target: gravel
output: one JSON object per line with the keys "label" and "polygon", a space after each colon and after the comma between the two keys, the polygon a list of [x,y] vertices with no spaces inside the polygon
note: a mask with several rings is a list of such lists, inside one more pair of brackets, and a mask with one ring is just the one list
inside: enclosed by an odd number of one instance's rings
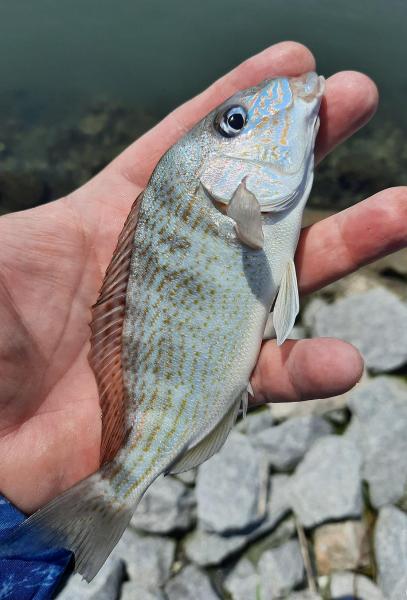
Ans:
{"label": "gravel", "polygon": [[332,432],[332,426],[324,419],[317,416],[311,415],[290,419],[282,424],[256,434],[250,437],[254,446],[264,451],[271,466],[277,470],[284,471],[293,469],[303,457],[316,440]]}
{"label": "gravel", "polygon": [[261,583],[261,597],[269,599],[274,599],[286,594],[303,581],[304,575],[304,567],[303,560],[299,544],[296,540],[290,540],[277,548],[265,551],[260,558],[258,565],[258,569]]}
{"label": "gravel", "polygon": [[179,573],[166,584],[165,590],[168,600],[219,600],[219,596],[212,587],[209,577],[203,571],[192,565],[188,565]]}
{"label": "gravel", "polygon": [[380,511],[375,530],[375,544],[376,558],[378,570],[378,582],[385,596],[390,596],[406,575],[407,571],[407,514],[392,506],[386,506]]}
{"label": "gravel", "polygon": [[198,519],[203,529],[220,533],[242,532],[263,520],[266,515],[267,477],[267,464],[258,451],[253,448],[245,435],[237,432],[232,432],[222,450],[208,461],[199,467],[196,486],[197,508]]}
{"label": "gravel", "polygon": [[379,373],[393,371],[407,363],[407,328],[400,325],[407,322],[407,305],[396,295],[382,287],[376,287],[365,292],[348,296],[337,300],[331,304],[327,304],[319,299],[312,301],[305,312],[305,319],[314,336],[335,337],[345,340],[355,345],[361,352],[365,360],[366,365],[371,371]]}
{"label": "gravel", "polygon": [[298,467],[292,478],[290,487],[292,507],[302,525],[306,527],[313,527],[326,521],[360,516],[362,511],[361,474],[362,461],[358,449],[355,444],[341,437],[332,435],[321,439],[315,443]]}
{"label": "gravel", "polygon": [[162,476],[152,484],[144,496],[131,520],[131,525],[137,529],[148,532],[165,534],[177,531],[184,531],[190,529],[194,522],[195,502],[194,493],[180,481],[170,476],[164,477]]}

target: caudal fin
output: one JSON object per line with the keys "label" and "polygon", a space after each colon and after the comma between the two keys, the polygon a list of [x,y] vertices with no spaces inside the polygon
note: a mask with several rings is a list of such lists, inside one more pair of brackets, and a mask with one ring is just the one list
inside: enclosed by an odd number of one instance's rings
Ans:
{"label": "caudal fin", "polygon": [[61,547],[71,550],[75,556],[75,571],[80,573],[88,582],[94,578],[121,537],[131,518],[133,510],[113,499],[108,489],[110,484],[101,477],[100,471],[74,486],[36,512],[14,530],[9,539],[0,545],[0,557],[10,557],[36,545],[42,550],[45,546]]}

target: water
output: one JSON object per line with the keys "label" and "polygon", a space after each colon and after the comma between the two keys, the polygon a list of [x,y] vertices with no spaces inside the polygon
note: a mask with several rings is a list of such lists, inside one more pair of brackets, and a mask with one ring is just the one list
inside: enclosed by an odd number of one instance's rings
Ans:
{"label": "water", "polygon": [[[403,0],[345,0],[341,2],[329,0],[208,0],[204,2],[180,0],[138,2],[134,0],[35,0],[0,0],[0,150],[2,141],[1,122],[18,112],[19,130],[30,136],[36,126],[35,140],[30,143],[8,139],[9,159],[12,152],[14,162],[5,162],[6,170],[16,170],[22,161],[31,172],[34,168],[23,161],[34,148],[37,154],[42,143],[49,144],[44,133],[39,134],[38,127],[47,127],[51,138],[62,128],[75,125],[102,97],[106,106],[115,104],[137,112],[142,129],[197,92],[242,60],[272,43],[286,39],[295,39],[308,45],[317,57],[319,72],[327,76],[340,69],[356,69],[366,72],[378,83],[381,93],[381,108],[376,121],[378,128],[385,122],[396,129],[407,128],[405,105],[407,90],[406,50],[407,18],[407,3]],[[112,152],[128,141],[120,137],[120,143],[113,142]],[[108,159],[107,147],[102,162]],[[130,133],[140,133],[136,126]]]}
{"label": "water", "polygon": [[140,103],[162,114],[204,87],[215,78],[246,57],[275,42],[286,39],[294,39],[309,45],[317,57],[319,71],[327,75],[339,69],[359,69],[371,75],[381,87],[383,104],[388,108],[399,109],[404,105],[407,88],[406,58],[407,6],[405,0],[278,0],[208,0],[201,2],[182,0],[138,2],[134,0],[35,0],[0,0],[0,68],[2,91],[25,89],[37,100],[65,110],[69,99],[107,92],[117,99]]}

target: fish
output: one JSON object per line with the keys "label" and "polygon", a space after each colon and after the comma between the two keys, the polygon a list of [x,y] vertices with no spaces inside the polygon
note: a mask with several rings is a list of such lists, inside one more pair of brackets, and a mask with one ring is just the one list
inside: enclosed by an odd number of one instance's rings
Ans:
{"label": "fish", "polygon": [[162,474],[176,474],[200,465],[221,449],[240,411],[246,414],[251,377],[263,339],[275,336],[281,345],[289,335],[300,307],[294,257],[300,233],[302,215],[313,181],[315,141],[319,124],[319,109],[324,90],[324,79],[313,72],[297,77],[277,77],[238,92],[207,115],[165,153],[154,170],[146,188],[135,201],[121,233],[92,314],[90,362],[98,385],[102,417],[101,468],[35,512],[17,529],[7,551],[29,538],[70,549],[74,554],[76,571],[91,582],[119,540],[146,490]]}

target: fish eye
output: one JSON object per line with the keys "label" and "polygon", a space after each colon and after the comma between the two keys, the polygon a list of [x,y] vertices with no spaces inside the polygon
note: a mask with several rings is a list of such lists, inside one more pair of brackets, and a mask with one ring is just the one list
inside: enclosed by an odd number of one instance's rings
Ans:
{"label": "fish eye", "polygon": [[247,120],[247,110],[242,106],[237,105],[228,108],[225,112],[219,115],[215,121],[215,125],[220,134],[226,137],[233,137],[239,134],[246,124]]}

